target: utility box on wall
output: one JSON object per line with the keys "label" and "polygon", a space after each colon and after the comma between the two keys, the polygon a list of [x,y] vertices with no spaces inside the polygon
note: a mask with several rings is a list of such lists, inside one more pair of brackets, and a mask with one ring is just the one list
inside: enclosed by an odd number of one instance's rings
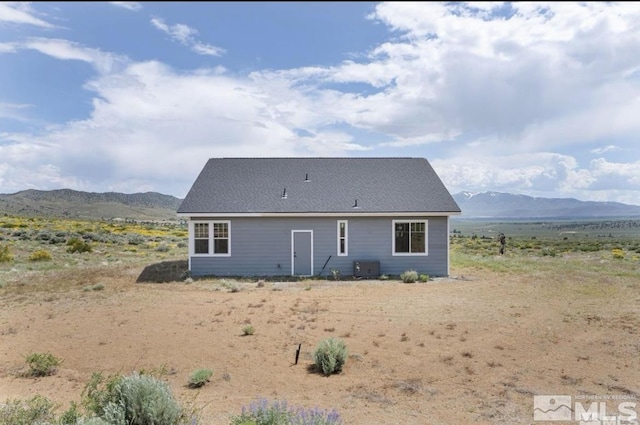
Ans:
{"label": "utility box on wall", "polygon": [[354,277],[379,277],[380,273],[380,265],[379,261],[365,260],[358,260],[353,262],[354,273],[353,271]]}

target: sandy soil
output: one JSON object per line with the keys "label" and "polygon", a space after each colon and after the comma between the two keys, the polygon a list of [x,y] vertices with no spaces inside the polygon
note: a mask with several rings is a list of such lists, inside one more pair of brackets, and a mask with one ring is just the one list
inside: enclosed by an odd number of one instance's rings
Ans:
{"label": "sandy soil", "polygon": [[[197,281],[190,283],[135,283],[143,269],[134,267],[108,272],[94,272],[87,279],[104,284],[104,291],[85,291],[80,283],[61,291],[0,292],[0,401],[42,394],[61,404],[60,410],[77,400],[93,371],[109,374],[166,368],[166,378],[178,399],[200,407],[204,424],[229,424],[229,418],[255,399],[286,400],[290,405],[338,409],[346,424],[534,424],[533,417],[533,394],[640,396],[639,284],[623,278],[584,283],[580,277],[528,276],[471,269],[452,270],[452,277],[408,285],[397,281],[348,281],[265,282]],[[342,374],[325,377],[312,371],[312,352],[321,340],[333,336],[345,340],[350,355]],[[20,377],[27,353],[48,351],[65,360],[55,375],[37,379]],[[215,370],[210,383],[197,390],[185,387],[190,373],[199,367]],[[251,323],[256,334],[243,337],[242,326]],[[46,285],[46,276],[24,284]],[[293,365],[298,343],[301,347],[300,363]]]}

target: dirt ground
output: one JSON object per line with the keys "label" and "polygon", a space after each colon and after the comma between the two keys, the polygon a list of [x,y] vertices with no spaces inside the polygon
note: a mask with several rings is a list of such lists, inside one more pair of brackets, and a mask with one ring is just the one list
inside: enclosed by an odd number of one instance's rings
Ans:
{"label": "dirt ground", "polygon": [[[533,396],[549,394],[640,397],[640,284],[622,276],[601,279],[597,276],[564,276],[561,270],[543,275],[496,272],[479,269],[452,269],[451,277],[411,284],[394,281],[357,281],[249,282],[198,280],[193,282],[137,283],[144,271],[141,266],[87,271],[86,281],[104,284],[104,290],[90,290],[78,283],[62,290],[47,291],[47,273],[27,279],[24,291],[0,292],[0,401],[45,395],[66,409],[71,401],[77,401],[92,372],[110,374],[163,369],[177,399],[201,408],[202,424],[229,424],[229,418],[257,398],[286,400],[291,406],[335,408],[347,424],[535,424],[533,417]],[[312,352],[320,341],[331,336],[344,339],[350,354],[342,374],[325,377],[312,371]],[[20,377],[26,354],[49,351],[64,361],[55,375],[37,379]],[[215,370],[210,383],[196,390],[185,387],[189,376],[197,367]],[[254,326],[255,334],[243,337],[242,328],[248,323]],[[294,365],[295,351],[301,343],[300,363]],[[40,286],[40,290],[29,290],[28,285]]]}

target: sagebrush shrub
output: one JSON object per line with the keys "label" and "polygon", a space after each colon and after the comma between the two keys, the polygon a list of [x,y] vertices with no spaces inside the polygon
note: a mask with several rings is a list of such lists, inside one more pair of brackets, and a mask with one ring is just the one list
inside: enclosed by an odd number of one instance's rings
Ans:
{"label": "sagebrush shrub", "polygon": [[37,240],[48,241],[51,239],[51,235],[50,233],[45,231],[41,231],[35,238]]}
{"label": "sagebrush shrub", "polygon": [[49,261],[53,258],[52,257],[50,252],[46,250],[38,250],[34,252],[29,256],[29,260],[32,261]]}
{"label": "sagebrush shrub", "polygon": [[9,400],[4,404],[0,404],[0,425],[28,425],[53,423],[55,419],[54,411],[56,406],[48,399],[39,395],[37,395],[25,401],[17,400]]}
{"label": "sagebrush shrub", "polygon": [[342,340],[335,338],[330,338],[320,342],[314,353],[314,358],[316,366],[322,371],[324,375],[328,376],[334,373],[339,373],[346,362],[347,356],[347,350],[346,346]]}
{"label": "sagebrush shrub", "polygon": [[128,244],[131,245],[140,245],[144,243],[145,243],[145,239],[141,236],[136,234],[132,235],[128,238]]}
{"label": "sagebrush shrub", "polygon": [[77,238],[71,238],[67,243],[67,252],[71,253],[75,253],[92,252],[92,248],[90,244],[81,239]]}
{"label": "sagebrush shrub", "polygon": [[404,283],[413,283],[417,281],[418,279],[418,273],[414,270],[407,270],[400,275],[401,279]]}
{"label": "sagebrush shrub", "polygon": [[198,388],[203,386],[208,383],[213,373],[213,371],[209,369],[197,369],[191,373],[188,383],[188,388]]}
{"label": "sagebrush shrub", "polygon": [[245,325],[242,330],[244,335],[246,336],[253,335],[255,331],[254,327],[251,325]]}
{"label": "sagebrush shrub", "polygon": [[13,259],[13,255],[10,253],[8,245],[1,245],[0,248],[0,263],[3,262],[11,262]]}
{"label": "sagebrush shrub", "polygon": [[28,355],[25,359],[29,367],[28,376],[36,377],[40,377],[52,375],[57,371],[57,368],[63,361],[47,351],[47,353],[33,353]]}
{"label": "sagebrush shrub", "polygon": [[72,423],[68,425],[113,425],[98,417],[92,417],[90,418],[80,418],[76,423]]}
{"label": "sagebrush shrub", "polygon": [[429,275],[425,274],[421,274],[420,277],[420,281],[423,282],[427,282],[429,279]]}
{"label": "sagebrush shrub", "polygon": [[92,285],[88,285],[82,288],[84,292],[95,291],[100,291],[105,289],[105,288],[104,284],[100,283],[99,283]]}
{"label": "sagebrush shrub", "polygon": [[183,410],[172,394],[169,385],[151,376],[134,373],[119,380],[111,389],[112,393],[106,398],[112,400],[102,409],[104,413],[102,417],[106,422],[112,425],[148,425],[152,424],[175,425],[186,423],[186,419],[183,414]]}

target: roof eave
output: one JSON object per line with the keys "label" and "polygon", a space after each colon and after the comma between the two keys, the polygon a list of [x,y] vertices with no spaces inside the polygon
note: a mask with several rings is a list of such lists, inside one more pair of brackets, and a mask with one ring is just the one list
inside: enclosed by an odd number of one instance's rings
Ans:
{"label": "roof eave", "polygon": [[411,211],[407,212],[209,212],[205,213],[199,212],[179,212],[176,216],[185,218],[228,217],[402,217],[425,216],[445,216],[460,215],[461,211],[441,211],[437,212],[429,211]]}

